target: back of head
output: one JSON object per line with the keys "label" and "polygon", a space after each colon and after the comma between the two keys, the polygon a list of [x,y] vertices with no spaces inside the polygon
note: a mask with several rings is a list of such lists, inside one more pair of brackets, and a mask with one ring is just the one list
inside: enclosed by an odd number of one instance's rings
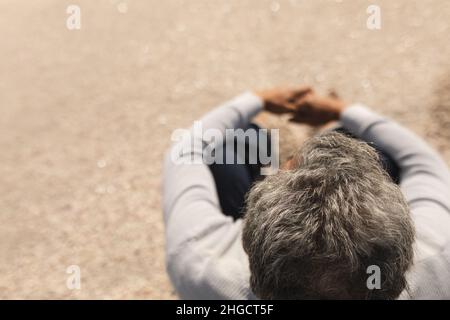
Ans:
{"label": "back of head", "polygon": [[[381,166],[376,151],[364,142],[334,132],[312,138],[303,147],[298,157],[298,168],[277,173],[256,184],[249,193],[243,231],[243,246],[249,257],[252,289],[256,296],[262,299],[395,299],[406,287],[405,273],[412,263],[413,253],[414,230],[407,205],[398,186],[392,182]],[[372,265],[379,266],[381,273],[381,288],[370,290],[367,285],[367,268]]]}

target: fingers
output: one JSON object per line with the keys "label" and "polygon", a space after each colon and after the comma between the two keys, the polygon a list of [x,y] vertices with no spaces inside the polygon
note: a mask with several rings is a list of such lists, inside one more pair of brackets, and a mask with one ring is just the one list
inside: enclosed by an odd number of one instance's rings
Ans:
{"label": "fingers", "polygon": [[301,109],[312,104],[314,100],[315,94],[311,91],[312,92],[308,92],[302,96],[295,100],[295,104],[297,112],[303,110]]}
{"label": "fingers", "polygon": [[292,94],[293,98],[296,99],[297,99],[307,94],[312,93],[313,93],[313,89],[309,86],[299,86],[301,87],[294,88]]}
{"label": "fingers", "polygon": [[297,105],[293,102],[292,102],[289,101],[285,103],[285,107],[287,112],[293,113],[297,112]]}
{"label": "fingers", "polygon": [[329,92],[329,97],[337,99],[339,98],[339,96],[334,89],[330,89]]}
{"label": "fingers", "polygon": [[294,89],[295,92],[300,94],[310,92],[314,91],[312,90],[314,89],[310,86],[306,85],[301,85],[303,86],[299,86],[295,88]]}

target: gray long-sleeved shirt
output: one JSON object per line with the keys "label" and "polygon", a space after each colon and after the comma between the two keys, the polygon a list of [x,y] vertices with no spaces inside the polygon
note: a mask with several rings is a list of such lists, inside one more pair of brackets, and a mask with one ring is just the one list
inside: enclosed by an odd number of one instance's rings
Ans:
{"label": "gray long-sleeved shirt", "polygon": [[[164,219],[166,227],[166,262],[169,275],[180,297],[190,299],[250,299],[254,298],[249,286],[250,273],[248,263],[248,258],[242,247],[242,221],[224,215],[221,211],[214,180],[207,164],[182,162],[183,157],[191,157],[190,153],[171,152],[176,148],[180,150],[185,141],[175,144],[165,158],[163,195],[164,201]],[[410,293],[402,292],[400,299],[450,299],[450,173],[446,164],[422,139],[400,125],[373,112],[361,105],[352,105],[345,110],[341,117],[341,124],[352,133],[366,141],[373,142],[396,161],[401,170],[400,186],[407,200],[416,229],[415,254],[414,263],[407,275]],[[200,119],[203,130],[217,129],[224,133],[226,129],[246,128],[252,117],[262,110],[262,100],[251,93],[245,93],[215,109]],[[195,141],[193,153],[201,157],[203,145],[202,136],[192,129],[192,136]]]}

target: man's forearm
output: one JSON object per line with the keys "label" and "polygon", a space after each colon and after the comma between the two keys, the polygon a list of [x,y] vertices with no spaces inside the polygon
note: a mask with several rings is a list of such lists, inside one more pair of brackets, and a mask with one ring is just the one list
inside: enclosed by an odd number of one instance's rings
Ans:
{"label": "man's forearm", "polygon": [[203,129],[214,129],[219,130],[224,134],[226,129],[241,128],[245,128],[254,116],[263,109],[263,102],[261,98],[250,92],[246,92],[225,103],[213,110],[209,112],[198,120],[201,122]]}
{"label": "man's forearm", "polygon": [[[222,299],[228,296],[244,299],[248,296],[245,289],[245,279],[237,278],[224,283],[220,290],[209,284],[212,280],[210,268],[214,268],[215,264],[210,262],[218,255],[225,252],[240,242],[241,221],[236,221],[222,213],[216,190],[215,182],[207,164],[190,162],[191,153],[200,151],[191,149],[191,144],[181,141],[173,146],[165,158],[163,176],[163,193],[164,215],[166,234],[166,261],[170,278],[181,297],[207,299]],[[248,93],[239,96],[211,111],[199,120],[204,130],[213,129],[223,132],[227,129],[234,128],[246,127],[254,115],[262,109],[262,100],[252,94]],[[236,256],[235,261],[242,261],[245,257],[244,250],[240,247],[232,251]],[[193,138],[200,142],[201,149],[203,136],[192,129]],[[185,148],[189,152],[178,153]]]}
{"label": "man's forearm", "polygon": [[409,130],[401,126],[393,121],[382,117],[362,106],[355,105],[347,108],[341,115],[341,122],[349,131],[366,141],[375,143],[382,151],[391,156],[400,168],[401,174],[401,179],[400,184],[409,203],[426,202],[432,201],[440,204],[450,212],[450,174],[447,166],[438,154],[420,138]]}

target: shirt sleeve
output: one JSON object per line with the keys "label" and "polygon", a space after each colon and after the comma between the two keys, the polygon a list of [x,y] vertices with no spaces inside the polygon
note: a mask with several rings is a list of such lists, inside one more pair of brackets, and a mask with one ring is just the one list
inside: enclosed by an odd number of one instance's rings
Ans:
{"label": "shirt sleeve", "polygon": [[420,250],[420,255],[425,256],[435,254],[444,248],[450,239],[450,175],[448,167],[442,158],[427,143],[412,132],[391,120],[381,116],[361,105],[354,105],[347,108],[341,116],[341,122],[345,128],[355,135],[368,142],[373,142],[396,162],[400,169],[400,187],[409,205],[416,228],[416,236]]}
{"label": "shirt sleeve", "polygon": [[[176,142],[165,156],[163,178],[163,200],[164,218],[166,230],[166,262],[169,275],[180,296],[190,298],[217,299],[232,296],[244,298],[246,293],[240,292],[234,292],[242,289],[232,286],[237,281],[241,281],[244,285],[249,279],[239,279],[239,275],[233,275],[233,261],[229,259],[220,259],[232,251],[242,258],[243,249],[235,245],[240,244],[241,230],[241,222],[224,215],[221,210],[213,177],[207,164],[201,161],[204,145],[203,134],[206,130],[213,129],[224,135],[226,129],[242,128],[247,127],[250,121],[262,108],[262,102],[260,98],[250,93],[245,93],[211,111],[194,124],[182,141]],[[220,282],[220,272],[228,268],[230,281],[224,281],[221,290],[214,290],[215,283],[207,283],[214,280],[205,278],[205,274],[209,272],[211,268],[216,268],[223,263],[230,264],[217,271],[217,283]]]}
{"label": "shirt sleeve", "polygon": [[394,159],[400,168],[401,173],[400,178],[400,184],[408,202],[411,207],[420,206],[432,202],[439,205],[450,213],[450,174],[447,165],[439,155],[424,141],[412,132],[389,119],[384,118],[378,115],[364,107],[355,105],[348,108],[343,114],[341,120],[344,126],[353,133],[366,141],[374,142],[382,150]]}

